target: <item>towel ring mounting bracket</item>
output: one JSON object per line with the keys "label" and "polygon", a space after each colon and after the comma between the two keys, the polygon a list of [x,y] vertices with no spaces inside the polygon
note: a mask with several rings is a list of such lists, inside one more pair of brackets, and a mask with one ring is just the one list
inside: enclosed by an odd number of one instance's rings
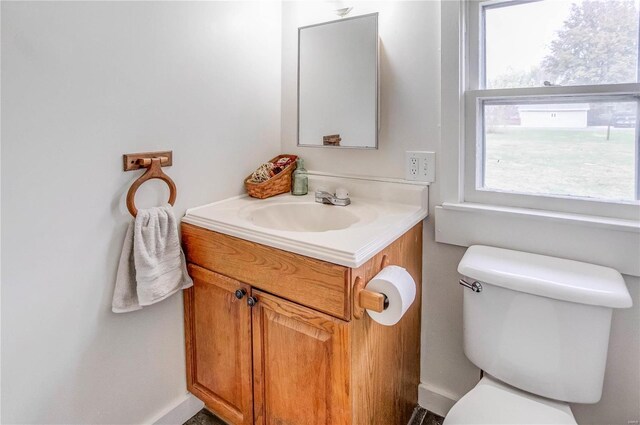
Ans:
{"label": "towel ring mounting bracket", "polygon": [[141,185],[147,181],[153,179],[159,179],[165,182],[169,187],[170,193],[168,203],[174,205],[177,195],[177,189],[175,184],[171,178],[162,171],[162,166],[168,166],[172,164],[172,151],[165,151],[163,152],[155,152],[132,154],[123,154],[124,171],[129,171],[139,169],[146,168],[146,172],[135,181],[129,189],[126,199],[127,208],[132,216],[136,216],[138,211],[135,205],[135,196],[136,192]]}

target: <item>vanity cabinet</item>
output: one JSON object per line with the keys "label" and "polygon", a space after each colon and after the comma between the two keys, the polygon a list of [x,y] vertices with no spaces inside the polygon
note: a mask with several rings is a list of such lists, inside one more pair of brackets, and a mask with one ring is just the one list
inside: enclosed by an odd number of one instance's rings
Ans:
{"label": "vanity cabinet", "polygon": [[[422,223],[418,224],[358,268],[350,268],[295,254],[183,223],[182,238],[194,286],[184,292],[188,390],[205,402],[208,408],[230,424],[301,425],[311,424],[344,425],[406,425],[417,402],[419,375]],[[360,320],[353,317],[353,285],[358,278],[368,282],[387,263],[405,267],[417,283],[416,300],[398,324],[387,327],[372,321],[366,313]]]}

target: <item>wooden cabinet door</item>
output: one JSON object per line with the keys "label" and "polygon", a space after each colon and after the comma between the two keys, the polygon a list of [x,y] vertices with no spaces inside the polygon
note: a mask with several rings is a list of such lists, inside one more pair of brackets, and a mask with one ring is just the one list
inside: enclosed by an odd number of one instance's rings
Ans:
{"label": "wooden cabinet door", "polygon": [[338,425],[349,424],[351,420],[349,359],[350,355],[350,336],[348,323],[324,314],[254,289],[253,295],[258,301],[252,312],[253,339],[254,403],[255,425]]}
{"label": "wooden cabinet door", "polygon": [[[250,294],[250,286],[189,263],[189,272],[194,282],[194,286],[185,291],[185,320],[188,390],[205,402],[206,406],[230,424],[253,424],[252,370],[251,347],[251,309],[247,304],[247,298]],[[236,290],[244,290],[245,294],[239,300],[235,294]]]}

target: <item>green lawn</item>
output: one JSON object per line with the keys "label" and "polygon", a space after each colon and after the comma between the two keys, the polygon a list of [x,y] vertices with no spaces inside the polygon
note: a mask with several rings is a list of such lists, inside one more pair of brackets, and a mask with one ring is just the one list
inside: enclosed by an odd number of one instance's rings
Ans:
{"label": "green lawn", "polygon": [[612,128],[610,140],[606,140],[606,127],[594,127],[582,130],[570,129],[543,129],[512,127],[491,127],[486,137],[485,187],[496,189],[521,192],[592,197],[604,199],[633,200],[635,173],[634,169],[635,141],[635,129]]}

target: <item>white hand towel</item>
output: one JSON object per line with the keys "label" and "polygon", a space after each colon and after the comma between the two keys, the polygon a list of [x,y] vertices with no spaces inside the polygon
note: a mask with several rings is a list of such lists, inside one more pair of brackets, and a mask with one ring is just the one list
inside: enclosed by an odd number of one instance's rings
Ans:
{"label": "white hand towel", "polygon": [[133,239],[134,227],[134,221],[131,221],[127,228],[117,271],[116,282],[112,303],[112,311],[115,313],[123,313],[138,310],[142,308],[139,304],[136,289],[135,269],[133,251],[134,243]]}
{"label": "white hand towel", "polygon": [[186,262],[179,241],[176,220],[171,207],[168,206],[139,210],[134,222],[130,223],[126,233],[119,265],[112,306],[112,311],[117,313],[134,311],[163,300],[180,290],[190,287],[193,283],[186,270]]}

